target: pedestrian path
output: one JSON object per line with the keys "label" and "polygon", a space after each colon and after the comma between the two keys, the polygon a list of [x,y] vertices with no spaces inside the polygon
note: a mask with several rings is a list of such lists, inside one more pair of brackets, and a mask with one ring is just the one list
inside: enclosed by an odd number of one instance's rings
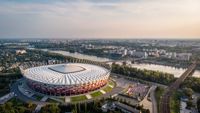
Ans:
{"label": "pedestrian path", "polygon": [[65,97],[65,103],[67,103],[71,102],[71,101],[70,97]]}
{"label": "pedestrian path", "polygon": [[109,84],[108,86],[112,88],[115,86]]}
{"label": "pedestrian path", "polygon": [[107,93],[103,90],[101,90],[99,91],[103,94]]}
{"label": "pedestrian path", "polygon": [[93,97],[89,94],[86,94],[87,99],[91,99]]}
{"label": "pedestrian path", "polygon": [[36,108],[35,109],[34,113],[38,113],[41,109],[44,105],[45,107],[45,104],[38,104]]}
{"label": "pedestrian path", "polygon": [[[35,109],[34,113],[36,113],[40,111],[42,107],[46,105],[47,104],[38,104],[36,108]],[[48,96],[44,96],[40,101],[45,102],[48,98]]]}
{"label": "pedestrian path", "polygon": [[48,98],[48,96],[44,96],[40,101],[41,101],[45,102]]}
{"label": "pedestrian path", "polygon": [[4,96],[0,98],[0,104],[4,104],[5,103],[15,96],[14,92],[10,92],[12,93],[9,93]]}

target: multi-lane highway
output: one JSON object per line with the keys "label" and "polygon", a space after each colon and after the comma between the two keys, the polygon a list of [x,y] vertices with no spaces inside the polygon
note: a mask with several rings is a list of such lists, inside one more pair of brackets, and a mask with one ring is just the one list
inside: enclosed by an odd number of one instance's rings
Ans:
{"label": "multi-lane highway", "polygon": [[181,78],[179,78],[167,88],[165,92],[162,97],[161,102],[160,109],[160,113],[170,113],[170,98],[174,91],[178,89],[180,85],[187,77],[191,75],[191,73],[195,70],[196,64],[196,62],[193,63],[193,64],[189,66],[187,70],[179,77]]}

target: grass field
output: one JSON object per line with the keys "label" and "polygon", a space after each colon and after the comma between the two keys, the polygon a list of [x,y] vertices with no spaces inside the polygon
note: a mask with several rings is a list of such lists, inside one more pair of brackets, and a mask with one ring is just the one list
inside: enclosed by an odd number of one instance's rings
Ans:
{"label": "grass field", "polygon": [[64,103],[65,101],[65,97],[59,97],[61,98],[57,98],[63,101]]}
{"label": "grass field", "polygon": [[84,95],[80,95],[82,96],[75,96],[70,98],[71,100],[71,102],[76,102],[86,100],[88,98]]}
{"label": "grass field", "polygon": [[57,101],[52,99],[48,98],[46,102],[55,103],[59,103]]}
{"label": "grass field", "polygon": [[34,98],[37,100],[40,100],[44,97],[39,95],[34,94],[33,97]]}
{"label": "grass field", "polygon": [[106,86],[106,87],[102,89],[106,92],[109,92],[113,89],[109,86]]}
{"label": "grass field", "polygon": [[109,85],[113,86],[113,87],[117,84],[115,82],[111,81],[109,81]]}
{"label": "grass field", "polygon": [[92,93],[91,94],[92,97],[97,97],[102,95],[103,94],[99,91]]}

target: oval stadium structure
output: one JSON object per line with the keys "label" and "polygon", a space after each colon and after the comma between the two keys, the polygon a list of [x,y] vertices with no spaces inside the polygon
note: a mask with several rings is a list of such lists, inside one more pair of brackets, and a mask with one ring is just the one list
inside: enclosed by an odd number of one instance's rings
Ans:
{"label": "oval stadium structure", "polygon": [[41,66],[25,69],[22,74],[26,79],[28,86],[32,89],[38,92],[49,95],[58,96],[65,96],[76,95],[85,93],[96,90],[106,85],[108,81],[110,73],[110,71],[103,67],[98,66],[89,64],[75,63],[69,63],[65,64],[60,64]]}

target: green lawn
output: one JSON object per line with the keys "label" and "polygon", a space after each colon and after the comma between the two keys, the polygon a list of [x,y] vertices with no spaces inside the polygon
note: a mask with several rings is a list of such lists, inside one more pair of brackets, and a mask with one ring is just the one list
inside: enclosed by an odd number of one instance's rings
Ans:
{"label": "green lawn", "polygon": [[109,85],[113,86],[113,87],[117,84],[113,81],[109,81]]}
{"label": "green lawn", "polygon": [[64,103],[65,101],[65,97],[59,97],[61,98],[57,98],[63,101]]}
{"label": "green lawn", "polygon": [[48,98],[46,102],[55,103],[59,103],[57,101],[50,98]]}
{"label": "green lawn", "polygon": [[37,100],[40,100],[44,97],[39,95],[34,94],[33,97],[34,98]]}
{"label": "green lawn", "polygon": [[71,102],[77,102],[82,101],[87,99],[88,98],[84,95],[80,95],[82,96],[75,96],[70,98],[71,100]]}
{"label": "green lawn", "polygon": [[106,86],[106,87],[102,89],[106,92],[109,92],[113,89],[109,86]]}
{"label": "green lawn", "polygon": [[92,97],[97,97],[102,95],[103,94],[99,91],[92,93],[91,94]]}

